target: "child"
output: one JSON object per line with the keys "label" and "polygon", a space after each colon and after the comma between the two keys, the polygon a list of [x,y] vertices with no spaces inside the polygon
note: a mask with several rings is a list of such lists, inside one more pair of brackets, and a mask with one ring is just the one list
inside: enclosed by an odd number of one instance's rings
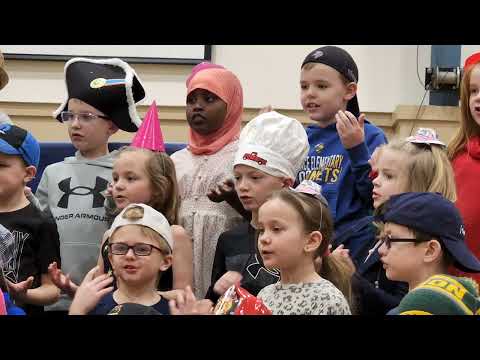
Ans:
{"label": "child", "polygon": [[[172,232],[174,240],[173,258],[174,270],[171,266],[162,277],[159,289],[165,291],[176,289],[184,289],[187,285],[192,286],[193,280],[192,251],[192,244],[190,238],[182,227],[177,225],[178,221],[178,209],[180,204],[174,164],[166,153],[155,103],[150,108],[130,147],[125,147],[120,150],[113,166],[112,181],[106,204],[106,211],[110,226],[115,217],[128,205],[132,203],[145,203],[163,214],[172,226]],[[101,245],[102,252],[99,258],[99,273],[108,272],[111,268],[108,256],[108,244],[105,237]],[[60,287],[74,294],[76,286],[70,283],[63,286],[60,280]]]}
{"label": "child", "polygon": [[[173,251],[174,270],[167,282],[160,286],[161,290],[183,289],[188,285],[192,286],[193,278],[192,253],[191,239],[183,228],[178,225],[178,208],[180,203],[178,194],[174,163],[165,152],[154,152],[147,149],[128,147],[122,150],[115,161],[113,170],[112,195],[116,208],[114,214],[119,212],[132,203],[146,203],[164,215],[172,226],[172,232],[175,243]],[[105,256],[99,265],[104,265]],[[104,270],[109,271],[109,265]]]}
{"label": "child", "polygon": [[[466,59],[464,67],[460,93],[461,125],[456,135],[448,146],[448,154],[453,166],[458,197],[456,204],[462,215],[465,225],[467,246],[478,258],[480,254],[480,191],[478,185],[478,178],[480,171],[480,53],[475,53]],[[480,275],[474,273],[473,278],[480,283]],[[461,271],[456,274],[462,276]]]}
{"label": "child", "polygon": [[[373,166],[377,173],[373,183],[374,187],[372,196],[374,208],[378,212],[383,204],[392,196],[404,192],[418,191],[423,192],[438,192],[451,201],[456,200],[455,186],[452,169],[444,149],[445,145],[439,141],[434,129],[420,128],[416,134],[404,140],[395,140],[378,148],[376,162]],[[369,252],[369,255],[358,265],[358,269],[352,280],[354,291],[357,297],[359,314],[366,315],[384,314],[397,305],[407,291],[407,284],[387,280],[378,252],[379,240]],[[372,233],[378,232],[371,225]]]}
{"label": "child", "polygon": [[[284,189],[274,193],[260,208],[258,212],[258,246],[265,267],[279,270],[281,278],[278,283],[269,285],[260,291],[258,295],[270,309],[274,315],[347,315],[351,314],[347,299],[341,291],[331,283],[335,282],[343,285],[347,296],[350,297],[349,275],[335,257],[327,256],[329,245],[333,231],[333,221],[328,209],[326,201],[320,194],[319,188],[314,196],[312,191],[305,193]],[[322,258],[322,270],[319,275],[315,268],[315,260],[318,256]]]}
{"label": "child", "polygon": [[145,204],[130,204],[117,216],[107,234],[109,251],[109,258],[115,275],[117,289],[112,293],[113,287],[109,286],[113,280],[109,274],[103,274],[94,278],[97,267],[93,268],[87,275],[77,291],[69,311],[69,315],[106,315],[119,304],[128,303],[135,303],[152,307],[162,314],[169,314],[168,302],[158,294],[157,288],[161,274],[170,267],[172,260],[173,239],[169,222],[162,214]]}
{"label": "child", "polygon": [[301,91],[301,103],[304,110],[316,124],[306,128],[310,145],[310,150],[304,166],[297,178],[298,183],[305,179],[313,180],[322,186],[322,193],[328,201],[330,210],[335,222],[335,235],[332,243],[334,248],[341,244],[336,239],[342,237],[345,247],[349,249],[352,259],[357,263],[367,255],[361,252],[364,244],[373,242],[372,233],[368,226],[357,226],[360,221],[372,212],[372,185],[368,176],[370,169],[368,161],[375,148],[387,142],[386,138],[382,130],[365,120],[365,115],[360,115],[357,97],[358,69],[352,57],[343,49],[333,46],[325,46],[311,52],[302,62],[300,83]]}
{"label": "child", "polygon": [[[379,217],[385,225],[379,252],[388,279],[408,283],[408,288],[410,292],[431,276],[448,273],[448,268],[452,265],[466,272],[476,273],[480,272],[480,261],[469,250],[465,242],[465,229],[459,212],[453,203],[437,193],[415,192],[411,192],[392,196],[385,206],[385,212]],[[398,313],[395,309],[388,314]]]}
{"label": "child", "polygon": [[397,309],[398,315],[480,315],[480,297],[478,289],[478,284],[473,280],[468,278],[443,275],[434,275],[408,293],[401,301]]}
{"label": "child", "polygon": [[218,239],[211,279],[211,285],[207,294],[208,299],[215,301],[233,284],[237,282],[251,294],[256,295],[264,287],[279,280],[279,272],[274,269],[268,269],[264,267],[260,255],[257,250],[257,240],[256,231],[258,224],[258,209],[273,191],[292,186],[297,173],[303,164],[306,155],[308,151],[308,141],[306,133],[301,123],[294,119],[275,112],[268,112],[256,117],[245,126],[241,133],[239,147],[234,159],[234,179],[236,192],[244,208],[252,213],[252,222],[241,224],[231,230],[224,232]]}
{"label": "child", "polygon": [[[115,152],[109,153],[108,140],[119,128],[129,132],[136,131],[141,122],[136,112],[135,103],[144,98],[145,94],[142,86],[133,69],[126,63],[119,59],[95,60],[80,58],[73,58],[65,64],[65,78],[67,89],[67,98],[54,113],[55,118],[67,125],[70,138],[74,147],[78,150],[74,157],[68,157],[62,162],[50,165],[45,169],[36,193],[42,209],[56,220],[59,231],[64,273],[70,274],[73,282],[79,284],[88,271],[96,264],[99,251],[99,241],[108,227],[104,206],[105,198],[103,194],[111,180],[111,174]],[[67,311],[70,301],[67,294],[62,294],[61,300],[47,310]]]}
{"label": "child", "polygon": [[43,313],[43,306],[54,303],[59,298],[59,292],[48,276],[48,264],[53,261],[60,262],[59,237],[55,223],[52,219],[45,217],[25,196],[24,187],[35,176],[40,154],[40,148],[36,139],[27,131],[14,125],[2,124],[0,128],[0,223],[14,235],[14,256],[3,268],[8,291],[13,300],[30,315]]}
{"label": "child", "polygon": [[243,107],[242,87],[237,77],[229,70],[205,66],[200,69],[194,69],[194,73],[187,85],[186,117],[190,127],[188,147],[173,154],[172,159],[175,164],[181,201],[180,216],[180,223],[193,238],[194,291],[197,297],[203,297],[210,283],[210,278],[217,239],[221,233],[240,222],[240,216],[227,204],[211,202],[206,195],[214,185],[231,176],[233,158],[238,146],[238,137],[240,132]]}

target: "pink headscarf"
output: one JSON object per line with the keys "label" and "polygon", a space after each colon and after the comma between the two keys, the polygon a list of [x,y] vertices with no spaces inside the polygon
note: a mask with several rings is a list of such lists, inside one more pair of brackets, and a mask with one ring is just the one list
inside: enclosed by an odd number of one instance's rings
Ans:
{"label": "pink headscarf", "polygon": [[193,77],[200,71],[211,68],[218,68],[225,69],[222,65],[214,64],[210,62],[206,61],[198,64],[193,68],[189,76],[186,81],[186,85],[188,89],[188,87],[190,82]]}
{"label": "pink headscarf", "polygon": [[220,68],[206,68],[199,71],[191,78],[187,88],[187,95],[196,89],[205,89],[215,94],[227,104],[227,111],[225,119],[220,129],[213,133],[208,135],[202,135],[195,132],[190,128],[188,149],[195,155],[207,155],[216,153],[229,143],[239,138],[241,127],[241,118],[243,110],[243,91],[239,80],[231,71]]}

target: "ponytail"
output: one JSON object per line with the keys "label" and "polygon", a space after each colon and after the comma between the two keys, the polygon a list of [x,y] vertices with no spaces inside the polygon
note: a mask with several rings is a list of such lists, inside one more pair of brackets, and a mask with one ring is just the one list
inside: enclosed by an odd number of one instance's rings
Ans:
{"label": "ponytail", "polygon": [[353,306],[354,304],[353,297],[351,280],[353,272],[350,264],[346,260],[344,261],[339,257],[330,255],[322,256],[322,263],[320,268],[319,275],[323,278],[331,282],[334,286],[340,290],[346,299],[353,314],[354,312]]}

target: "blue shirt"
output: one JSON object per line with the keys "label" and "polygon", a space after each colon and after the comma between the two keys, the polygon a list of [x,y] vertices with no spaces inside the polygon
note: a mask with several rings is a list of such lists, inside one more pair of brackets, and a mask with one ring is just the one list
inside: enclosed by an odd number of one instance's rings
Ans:
{"label": "blue shirt", "polygon": [[373,185],[368,176],[371,170],[368,161],[373,151],[379,146],[388,142],[385,135],[381,129],[365,121],[365,142],[350,149],[345,149],[336,130],[336,122],[324,128],[314,125],[310,125],[306,129],[310,146],[309,153],[302,169],[297,176],[297,183],[305,179],[313,180],[322,186],[322,193],[328,202],[335,224],[335,233],[338,235],[352,226],[358,221],[370,215],[373,209],[372,193]]}
{"label": "blue shirt", "polygon": [[10,298],[9,294],[6,292],[4,292],[3,295],[4,297],[7,314],[8,315],[26,315],[25,311],[19,307],[15,305],[14,304]]}
{"label": "blue shirt", "polygon": [[[114,300],[113,296],[113,292],[110,292],[102,298],[93,310],[88,315],[107,315],[114,307],[119,304]],[[170,313],[168,301],[162,297],[159,302],[151,306],[152,307],[163,315],[169,315]]]}

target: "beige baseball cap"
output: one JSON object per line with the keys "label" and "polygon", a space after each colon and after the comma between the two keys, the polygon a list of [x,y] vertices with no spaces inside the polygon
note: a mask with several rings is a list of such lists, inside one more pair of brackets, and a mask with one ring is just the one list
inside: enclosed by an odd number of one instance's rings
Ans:
{"label": "beige baseball cap", "polygon": [[[124,209],[122,211],[115,219],[107,233],[106,239],[109,239],[115,230],[126,225],[140,225],[148,227],[159,234],[167,243],[171,252],[173,249],[173,238],[170,225],[166,218],[161,213],[149,206],[144,204],[130,204]],[[134,208],[139,209],[143,215],[141,217],[134,219],[129,219],[124,216],[125,212]]]}

